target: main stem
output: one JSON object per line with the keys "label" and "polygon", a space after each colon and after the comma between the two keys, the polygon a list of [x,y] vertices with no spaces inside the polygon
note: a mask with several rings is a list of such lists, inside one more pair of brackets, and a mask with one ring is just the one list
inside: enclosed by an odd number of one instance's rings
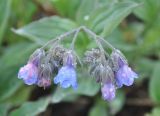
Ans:
{"label": "main stem", "polygon": [[54,39],[52,39],[49,41],[43,46],[41,47],[44,48],[50,44],[51,44],[57,41],[62,40],[66,37],[76,32],[79,28],[75,29],[74,29],[70,31],[63,34],[62,34]]}
{"label": "main stem", "polygon": [[75,29],[72,30],[63,34],[62,34],[54,39],[53,39],[49,41],[43,46],[41,47],[44,48],[50,44],[51,44],[59,40],[62,40],[66,37],[72,34],[74,34],[74,35],[71,45],[71,49],[73,50],[74,49],[74,45],[78,35],[81,30],[85,31],[87,34],[91,35],[98,45],[98,47],[99,47],[101,51],[105,52],[101,43],[99,40],[103,41],[107,46],[113,50],[115,49],[110,43],[103,38],[97,35],[89,29],[84,26],[80,26],[79,28]]}
{"label": "main stem", "polygon": [[103,47],[97,38],[99,37],[93,32],[85,27],[84,26],[83,30],[90,35],[91,35],[98,45],[98,46],[103,53],[104,51]]}

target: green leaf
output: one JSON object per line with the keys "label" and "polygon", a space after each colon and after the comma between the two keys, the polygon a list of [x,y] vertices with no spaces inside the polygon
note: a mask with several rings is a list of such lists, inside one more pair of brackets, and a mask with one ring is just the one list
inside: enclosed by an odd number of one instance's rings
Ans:
{"label": "green leaf", "polygon": [[61,18],[57,16],[51,16],[53,17],[49,17],[41,19],[37,21],[31,23],[19,29],[15,30],[13,28],[13,30],[15,33],[28,38],[32,40],[33,41],[34,41],[39,44],[42,45],[49,40],[54,38],[59,35],[70,30],[74,28],[76,28],[76,24],[72,21],[68,19]]}
{"label": "green leaf", "polygon": [[160,27],[158,28],[152,28],[148,30],[144,37],[145,38],[142,45],[141,46],[141,51],[146,53],[149,54],[153,52],[151,51],[157,52],[155,51],[159,51],[160,47],[160,32],[159,34]]}
{"label": "green leaf", "polygon": [[92,31],[99,32],[104,31],[100,34],[103,36],[109,35],[119,24],[125,17],[131,13],[133,9],[138,6],[138,4],[134,2],[116,2],[118,3],[104,5],[93,12],[89,17],[90,17],[88,21],[89,27],[94,30]]}
{"label": "green leaf", "polygon": [[0,44],[1,44],[4,33],[7,26],[8,18],[9,20],[10,10],[12,0],[0,0],[0,15],[1,13],[0,20]]}
{"label": "green leaf", "polygon": [[104,37],[108,39],[106,40],[111,43],[112,43],[113,46],[121,50],[129,53],[135,50],[136,47],[137,49],[137,46],[132,43],[127,42],[124,38],[123,33],[123,31],[119,29],[116,29],[112,32],[114,33],[111,33],[108,37],[106,36]]}
{"label": "green leaf", "polygon": [[135,13],[135,15],[146,22],[150,23],[154,23],[153,19],[154,20],[156,20],[157,16],[158,18],[160,7],[160,1],[158,0],[142,0],[144,1],[140,0],[134,0],[137,2],[142,4],[141,7],[139,7],[136,9],[134,13]]}
{"label": "green leaf", "polygon": [[33,44],[25,43],[19,43],[12,46],[8,47],[4,54],[2,56],[0,60],[0,66],[1,64],[0,71],[0,76],[1,74],[0,83],[1,81],[0,88],[0,101],[2,101],[8,98],[15,93],[17,89],[21,86],[22,82],[22,81],[17,78],[18,69],[20,68],[20,65],[25,64],[23,63],[28,61],[26,60],[30,57],[29,56],[37,46]]}
{"label": "green leaf", "polygon": [[81,1],[79,0],[52,0],[54,8],[55,8],[58,13],[59,14],[65,17],[68,17],[74,19],[78,8]]}
{"label": "green leaf", "polygon": [[76,19],[81,25],[86,19],[87,21],[87,15],[89,18],[89,15],[93,9],[94,10],[96,7],[97,5],[98,7],[98,0],[81,0],[81,3],[77,11]]}
{"label": "green leaf", "polygon": [[10,115],[11,116],[33,116],[37,115],[42,112],[45,111],[45,110],[47,107],[50,101],[50,99],[48,98],[44,98],[46,99],[41,99],[37,101],[33,102],[28,102],[24,103],[21,107],[17,109],[12,111]]}
{"label": "green leaf", "polygon": [[28,100],[28,99],[30,95],[30,93],[32,89],[31,87],[28,87],[24,85],[25,86],[21,86],[14,94],[14,95],[11,96],[3,102],[7,103],[11,103],[15,105],[19,105],[23,103]]}
{"label": "green leaf", "polygon": [[9,47],[4,50],[4,54],[2,54],[0,61],[0,65],[3,65],[3,67],[0,67],[1,70],[0,71],[1,72],[2,69],[1,68],[3,68],[15,66],[23,64],[25,62],[27,62],[27,60],[29,57],[29,56],[33,51],[34,50],[38,47],[36,44],[34,44],[26,42],[20,42],[22,43],[13,44],[15,45],[10,45]]}
{"label": "green leaf", "polygon": [[[157,63],[156,61],[151,60],[147,58],[140,57],[136,62],[136,65],[135,63],[136,67],[135,65],[136,69],[140,72],[140,76],[146,77],[150,77],[151,76],[155,66]],[[144,78],[140,78],[138,79],[142,79]]]}
{"label": "green leaf", "polygon": [[8,104],[0,104],[0,116],[7,116],[7,113],[10,107]]}
{"label": "green leaf", "polygon": [[107,111],[107,105],[104,105],[104,103],[106,101],[100,101],[103,102],[103,103],[99,103],[99,100],[98,103],[97,103],[91,108],[89,112],[89,116],[109,116],[108,112]]}
{"label": "green leaf", "polygon": [[5,70],[9,70],[9,71],[1,73],[0,73],[2,76],[0,79],[1,83],[0,88],[0,96],[1,94],[0,98],[0,101],[2,101],[6,99],[12,95],[13,93],[14,95],[14,93],[20,86],[22,84],[21,81],[18,80],[16,75],[17,69],[17,67],[13,69],[9,68]]}
{"label": "green leaf", "polygon": [[57,103],[63,100],[67,97],[69,97],[73,95],[80,95],[93,96],[98,92],[100,87],[99,84],[96,83],[95,80],[94,81],[91,77],[90,79],[89,76],[85,74],[82,74],[80,78],[79,77],[78,85],[79,83],[78,88],[77,90],[73,90],[73,88],[65,89],[58,87],[54,93],[52,98],[52,102],[55,103]]}
{"label": "green leaf", "polygon": [[160,103],[160,93],[159,89],[160,79],[159,74],[160,76],[160,70],[159,72],[160,66],[160,61],[159,64],[158,62],[154,68],[154,70],[150,81],[148,82],[150,82],[149,85],[149,93],[152,100],[156,103]]}
{"label": "green leaf", "polygon": [[[12,3],[12,15],[11,19],[12,17],[11,22],[12,20],[14,24],[12,24],[12,26],[16,23],[18,23],[18,26],[29,23],[29,22],[33,20],[33,16],[35,16],[35,12],[39,12],[37,10],[38,8],[33,1],[27,0],[28,1],[24,0],[13,0]],[[13,16],[14,13],[14,18]],[[26,9],[27,7],[27,11]],[[24,12],[25,10],[25,14]]]}
{"label": "green leaf", "polygon": [[117,95],[115,99],[111,102],[110,103],[110,108],[111,110],[110,109],[111,114],[115,115],[116,114],[121,110],[125,102],[125,98],[124,93],[123,91],[117,91],[116,95],[117,93]]}
{"label": "green leaf", "polygon": [[102,0],[81,0],[81,2],[77,11],[76,17],[76,21],[81,25],[84,24],[82,25],[86,25],[87,22],[90,17],[91,14],[94,14],[95,11],[99,9],[102,5],[106,4],[109,5],[107,4],[112,4],[116,2],[116,0],[104,0],[106,1]]}

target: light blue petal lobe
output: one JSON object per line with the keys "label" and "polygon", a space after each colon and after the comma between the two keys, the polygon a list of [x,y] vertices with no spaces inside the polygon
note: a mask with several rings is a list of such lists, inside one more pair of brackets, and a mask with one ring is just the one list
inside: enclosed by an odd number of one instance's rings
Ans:
{"label": "light blue petal lobe", "polygon": [[57,75],[53,80],[54,82],[54,84],[58,84],[59,83],[59,79]]}
{"label": "light blue petal lobe", "polygon": [[116,82],[117,86],[122,85],[131,86],[134,82],[134,78],[137,78],[139,76],[133,71],[132,70],[128,65],[125,65],[121,67],[120,68],[117,72],[116,75]]}
{"label": "light blue petal lobe", "polygon": [[61,84],[62,89],[63,88],[67,88],[70,87],[70,82],[68,81],[63,81]]}
{"label": "light blue petal lobe", "polygon": [[18,72],[18,77],[19,79],[23,79],[24,83],[28,85],[31,85],[36,83],[38,78],[38,69],[34,64],[30,63],[28,63],[28,64],[21,68],[20,69],[19,74]]}
{"label": "light blue petal lobe", "polygon": [[59,83],[62,88],[67,88],[71,86],[71,85],[75,85],[71,87],[75,88],[74,87],[76,88],[77,85],[73,82],[76,82],[76,72],[74,68],[70,66],[63,66],[59,71],[57,75],[54,79],[54,83],[57,84]]}
{"label": "light blue petal lobe", "polygon": [[108,101],[112,101],[115,97],[115,93],[116,91],[115,86],[111,83],[107,83],[103,85],[101,89],[103,99]]}

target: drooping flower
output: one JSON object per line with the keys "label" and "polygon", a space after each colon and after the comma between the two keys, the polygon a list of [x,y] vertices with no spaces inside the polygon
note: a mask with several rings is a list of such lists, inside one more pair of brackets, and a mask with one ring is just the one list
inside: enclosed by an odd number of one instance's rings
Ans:
{"label": "drooping flower", "polygon": [[102,85],[101,90],[103,99],[108,101],[112,101],[115,97],[116,91],[116,89],[113,83],[111,82],[106,82],[106,83]]}
{"label": "drooping flower", "polygon": [[74,68],[70,66],[64,66],[59,70],[58,74],[54,79],[54,83],[56,84],[60,83],[60,86],[63,88],[67,88],[71,86],[76,89],[77,87],[76,72]]}
{"label": "drooping flower", "polygon": [[44,50],[42,49],[37,49],[31,56],[28,62],[24,67],[20,68],[18,75],[18,78],[23,80],[25,84],[30,85],[36,84],[36,83],[38,79],[39,68],[41,59],[44,54]]}
{"label": "drooping flower", "polygon": [[75,60],[73,55],[72,52],[67,52],[63,60],[63,65],[58,72],[57,76],[54,78],[54,83],[57,84],[59,83],[62,88],[67,88],[71,86],[75,89],[77,88],[77,80],[75,68]]}
{"label": "drooping flower", "polygon": [[45,88],[50,86],[51,84],[51,75],[52,77],[54,70],[55,72],[55,68],[58,68],[54,66],[56,65],[53,65],[52,60],[53,58],[51,52],[48,52],[44,55],[46,56],[42,58],[41,61],[41,65],[39,66],[37,83],[36,84],[40,87],[44,87]]}
{"label": "drooping flower", "polygon": [[101,91],[103,99],[109,101],[113,100],[115,98],[116,90],[115,84],[114,82],[115,76],[113,71],[111,67],[110,68],[109,60],[108,56],[104,55],[106,54],[104,53],[98,49],[92,49],[91,51],[87,51],[85,54],[85,57],[84,62],[89,65],[89,71],[92,77],[94,77],[98,83],[101,83]]}
{"label": "drooping flower", "polygon": [[107,65],[105,66],[104,67],[101,73],[101,75],[102,77],[100,78],[102,78],[101,81],[102,86],[101,89],[103,99],[109,101],[113,100],[115,97],[116,89],[114,83],[114,74],[111,68]]}
{"label": "drooping flower", "polygon": [[50,64],[48,63],[46,64],[44,64],[43,67],[40,68],[38,76],[37,85],[40,87],[44,87],[45,88],[50,86],[51,84],[51,78],[53,70]]}
{"label": "drooping flower", "polygon": [[138,78],[138,75],[133,71],[132,70],[128,65],[124,64],[124,65],[120,67],[118,71],[116,73],[116,83],[118,87],[122,87],[123,85],[130,86],[133,84],[134,80],[134,78]]}
{"label": "drooping flower", "polygon": [[29,63],[20,69],[18,74],[18,78],[23,80],[25,84],[30,85],[35,84],[37,82],[38,74],[38,69],[34,64],[29,62]]}
{"label": "drooping flower", "polygon": [[138,78],[138,75],[129,67],[127,62],[124,56],[119,50],[115,50],[111,55],[111,57],[113,60],[114,67],[115,71],[115,76],[116,84],[118,88],[122,87],[123,85],[130,86],[133,84],[134,80],[134,78]]}

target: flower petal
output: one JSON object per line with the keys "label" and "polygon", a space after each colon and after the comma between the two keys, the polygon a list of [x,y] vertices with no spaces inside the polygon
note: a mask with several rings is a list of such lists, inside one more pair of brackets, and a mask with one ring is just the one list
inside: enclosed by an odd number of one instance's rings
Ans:
{"label": "flower petal", "polygon": [[122,85],[131,86],[133,84],[134,80],[134,78],[137,78],[137,74],[136,73],[132,71],[130,67],[127,66],[129,65],[124,65],[121,67],[120,68],[116,73],[116,83],[118,87],[121,87]]}
{"label": "flower petal", "polygon": [[63,66],[59,71],[57,75],[54,79],[54,83],[56,84],[60,83],[60,86],[63,88],[67,88],[71,86],[74,88],[78,87],[77,86],[76,73],[76,72],[74,67],[70,66]]}
{"label": "flower petal", "polygon": [[28,85],[31,85],[36,83],[37,81],[38,75],[38,71],[37,67],[33,64],[32,63],[28,63],[28,64],[21,68],[18,74],[18,78],[21,79],[23,79],[24,83]]}
{"label": "flower petal", "polygon": [[115,98],[115,94],[116,90],[114,85],[111,83],[107,83],[103,85],[101,89],[103,99],[106,100],[110,101],[114,99]]}

